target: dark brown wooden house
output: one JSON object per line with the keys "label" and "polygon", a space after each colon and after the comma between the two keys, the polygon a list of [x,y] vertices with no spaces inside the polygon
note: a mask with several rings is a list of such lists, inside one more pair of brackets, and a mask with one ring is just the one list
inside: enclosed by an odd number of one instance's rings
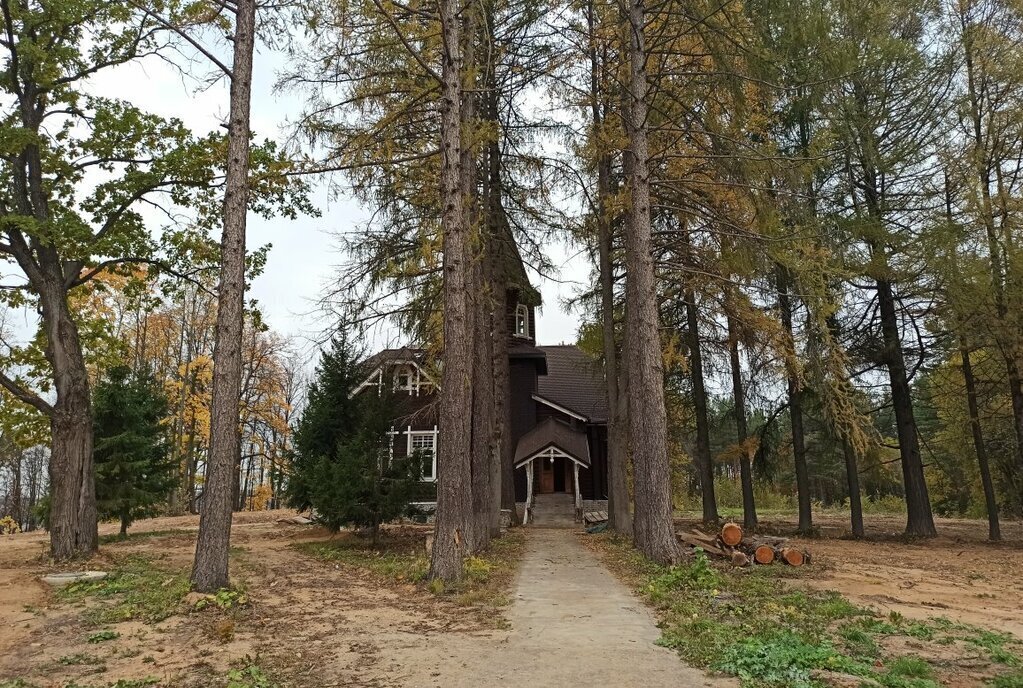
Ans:
{"label": "dark brown wooden house", "polygon": [[[595,361],[575,345],[540,346],[536,344],[535,309],[538,298],[533,290],[522,290],[513,285],[508,288],[508,313],[510,383],[511,439],[515,448],[515,499],[522,504],[527,523],[536,494],[563,493],[574,496],[576,509],[581,509],[583,500],[607,500],[607,403],[602,371]],[[370,374],[355,393],[386,387],[398,392],[399,414],[390,433],[390,450],[395,457],[417,450],[436,455],[438,436],[436,406],[439,375],[428,367],[423,350],[402,348],[383,350],[369,359]],[[437,475],[435,462],[424,467],[423,481],[434,482]]]}

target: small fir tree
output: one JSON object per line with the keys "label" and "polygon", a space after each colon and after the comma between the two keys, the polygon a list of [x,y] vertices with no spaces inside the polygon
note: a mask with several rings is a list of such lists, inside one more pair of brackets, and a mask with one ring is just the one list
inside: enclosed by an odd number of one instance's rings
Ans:
{"label": "small fir tree", "polygon": [[168,402],[160,386],[150,373],[133,372],[126,367],[120,366],[113,369],[97,384],[94,395],[94,429],[96,440],[94,455],[96,466],[96,490],[99,513],[102,518],[117,518],[120,522],[120,535],[126,536],[128,527],[137,519],[153,516],[167,499],[174,484],[175,468],[168,451],[165,428],[162,423],[168,412]]}
{"label": "small fir tree", "polygon": [[353,397],[352,393],[367,373],[348,337],[340,335],[333,340],[330,351],[324,353],[309,391],[309,401],[295,430],[295,449],[287,492],[288,504],[299,509],[313,508],[318,521],[334,533],[343,527],[369,528],[375,545],[381,524],[403,515],[415,515],[411,503],[420,491],[424,456],[392,457],[386,440],[395,414],[391,395],[370,392]]}

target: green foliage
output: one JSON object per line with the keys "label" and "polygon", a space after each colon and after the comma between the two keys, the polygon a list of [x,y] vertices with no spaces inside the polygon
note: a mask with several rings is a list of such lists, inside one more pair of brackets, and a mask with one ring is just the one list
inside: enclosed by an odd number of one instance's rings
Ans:
{"label": "green foliage", "polygon": [[168,415],[168,402],[155,378],[149,373],[133,372],[123,366],[112,369],[96,386],[94,394],[94,420],[97,505],[101,516],[120,519],[122,536],[134,520],[156,515],[176,482],[176,465],[168,450],[163,419]]}
{"label": "green foliage", "polygon": [[195,602],[194,609],[198,611],[211,606],[214,606],[222,610],[227,610],[238,607],[248,605],[248,596],[243,591],[228,589],[222,589],[213,594],[204,596]]}
{"label": "green foliage", "polygon": [[845,669],[849,665],[829,643],[809,643],[791,633],[783,632],[773,637],[756,636],[730,645],[713,668],[737,676],[746,683],[755,682],[759,685],[801,688],[817,685],[811,678],[811,671],[815,669]]}
{"label": "green foliage", "polygon": [[105,630],[94,632],[88,635],[87,642],[91,644],[96,644],[116,639],[120,637],[120,633],[106,628]]}
{"label": "green foliage", "polygon": [[112,574],[102,581],[75,583],[58,592],[58,599],[70,602],[94,602],[86,608],[85,617],[93,625],[102,625],[131,620],[137,620],[153,623],[171,616],[189,589],[187,574],[183,572],[172,572],[158,568],[148,559],[137,555],[122,560]]}
{"label": "green foliage", "polygon": [[246,665],[242,668],[229,670],[227,677],[227,688],[276,688],[277,684],[267,675],[263,669],[250,658],[246,657]]}
{"label": "green foliage", "polygon": [[391,457],[385,444],[395,413],[388,393],[351,395],[364,373],[348,340],[340,336],[333,340],[331,350],[324,353],[309,393],[310,399],[296,431],[296,458],[292,467],[289,502],[296,507],[314,506],[317,520],[334,533],[346,526],[370,528],[375,542],[380,525],[403,515],[411,516],[416,513],[411,504],[419,495],[423,457],[420,453],[405,457]]}
{"label": "green foliage", "polygon": [[316,487],[317,465],[322,459],[332,457],[343,440],[350,438],[361,419],[360,401],[350,395],[367,373],[359,362],[360,354],[347,332],[341,331],[331,340],[330,349],[323,352],[307,392],[307,402],[294,430],[294,454],[292,458],[292,473],[289,477],[287,495],[289,505],[301,511],[312,507],[312,492]]}

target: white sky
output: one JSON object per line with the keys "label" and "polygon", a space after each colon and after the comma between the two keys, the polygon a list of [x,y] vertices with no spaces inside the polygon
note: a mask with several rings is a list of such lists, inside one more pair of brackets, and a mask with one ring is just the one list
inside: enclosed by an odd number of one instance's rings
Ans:
{"label": "white sky", "polygon": [[[250,296],[259,300],[270,325],[280,333],[294,337],[299,346],[318,335],[326,325],[315,313],[315,301],[345,258],[336,247],[332,233],[356,229],[368,214],[353,198],[331,199],[324,183],[316,185],[313,200],[323,215],[317,219],[301,216],[295,221],[284,219],[267,220],[249,215],[247,244],[250,249],[269,243],[273,244],[264,273],[253,283]],[[142,64],[128,65],[99,75],[91,81],[97,93],[131,100],[137,106],[165,117],[178,117],[198,135],[219,127],[227,112],[226,82],[201,92],[194,83],[186,83],[172,67],[154,58]],[[549,257],[561,270],[555,281],[532,276],[541,291],[545,305],[538,316],[537,331],[541,343],[550,344],[575,341],[579,323],[578,313],[566,313],[562,302],[579,290],[587,279],[589,268],[587,257],[576,248],[552,244]],[[268,138],[285,139],[284,125],[299,114],[303,102],[297,94],[275,94],[273,87],[283,55],[262,49],[255,59],[252,107],[252,123],[256,141]],[[396,332],[379,333],[374,344],[394,343]]]}

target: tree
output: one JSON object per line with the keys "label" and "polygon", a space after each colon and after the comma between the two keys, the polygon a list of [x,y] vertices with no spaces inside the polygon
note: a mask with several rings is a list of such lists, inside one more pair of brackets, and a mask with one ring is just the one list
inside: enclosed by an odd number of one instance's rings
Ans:
{"label": "tree", "polygon": [[342,527],[361,527],[370,529],[373,545],[378,542],[380,525],[403,515],[413,515],[417,512],[410,504],[417,496],[422,473],[423,457],[419,452],[405,457],[389,456],[386,440],[393,415],[389,396],[365,395],[358,397],[358,417],[355,424],[347,429],[332,455],[315,457],[293,469],[292,477],[300,479],[307,487],[306,494],[319,522],[335,533]]}
{"label": "tree", "polygon": [[156,515],[167,500],[175,484],[175,467],[169,451],[166,426],[163,422],[169,411],[168,402],[157,380],[148,372],[133,372],[124,365],[109,370],[96,386],[93,403],[94,419],[97,504],[100,518],[119,518],[121,537],[126,536],[127,530],[135,520]]}
{"label": "tree", "polygon": [[628,28],[630,40],[628,54],[628,106],[627,119],[630,205],[626,233],[626,329],[628,360],[628,412],[635,480],[635,502],[634,535],[637,548],[648,557],[663,564],[675,564],[681,555],[673,526],[670,471],[667,450],[667,427],[654,265],[651,224],[650,159],[647,123],[649,110],[645,35],[646,13],[644,0],[628,0]]}
{"label": "tree", "polygon": [[242,339],[244,323],[246,216],[248,212],[250,152],[250,110],[253,58],[255,43],[256,0],[237,0],[234,4],[233,64],[230,70],[224,69],[230,80],[228,127],[228,141],[221,249],[220,282],[217,289],[218,305],[215,333],[210,448],[194,565],[191,577],[192,585],[198,591],[213,592],[229,585],[229,558],[234,470],[240,451],[238,423],[238,404],[241,396],[242,370]]}
{"label": "tree", "polygon": [[301,511],[313,507],[313,495],[316,489],[315,466],[334,456],[343,442],[350,440],[362,417],[358,400],[351,397],[352,391],[362,382],[363,368],[360,364],[360,354],[348,332],[340,331],[332,338],[329,350],[323,352],[307,392],[307,401],[294,429],[294,450],[291,459],[292,470],[287,484],[286,497],[288,505]]}
{"label": "tree", "polygon": [[[216,149],[216,136],[199,142],[179,122],[160,119],[118,99],[87,95],[84,83],[96,73],[130,62],[161,48],[153,23],[122,4],[101,0],[73,0],[57,3],[2,3],[4,72],[0,87],[5,94],[2,127],[4,143],[0,156],[0,175],[5,180],[0,208],[0,260],[16,264],[25,283],[0,292],[7,303],[38,309],[53,396],[39,394],[0,371],[0,384],[14,396],[49,417],[53,444],[50,464],[51,516],[51,555],[60,560],[93,552],[97,546],[90,384],[78,322],[70,304],[71,294],[108,268],[130,262],[155,263],[157,247],[137,210],[144,202],[159,204],[164,197],[199,208],[209,201],[203,193],[211,178],[210,150]],[[90,185],[92,170],[103,170],[103,177]]]}

